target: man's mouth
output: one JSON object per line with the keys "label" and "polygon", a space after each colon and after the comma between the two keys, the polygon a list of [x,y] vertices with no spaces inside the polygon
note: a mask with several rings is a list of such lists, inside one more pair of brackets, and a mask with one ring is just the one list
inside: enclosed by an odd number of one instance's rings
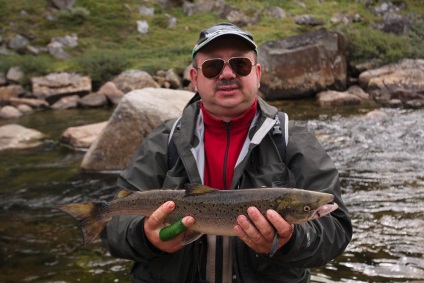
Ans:
{"label": "man's mouth", "polygon": [[228,92],[242,88],[241,87],[241,83],[237,80],[222,80],[217,83],[215,87],[215,91],[221,91]]}

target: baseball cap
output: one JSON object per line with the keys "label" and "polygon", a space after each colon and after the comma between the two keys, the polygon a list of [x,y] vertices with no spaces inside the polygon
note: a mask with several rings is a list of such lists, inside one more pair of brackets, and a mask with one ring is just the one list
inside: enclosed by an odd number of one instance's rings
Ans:
{"label": "baseball cap", "polygon": [[199,50],[212,41],[220,37],[237,37],[243,40],[257,53],[257,46],[255,42],[251,33],[242,30],[235,25],[230,23],[224,22],[211,27],[200,32],[199,38],[197,42],[192,51],[192,59]]}

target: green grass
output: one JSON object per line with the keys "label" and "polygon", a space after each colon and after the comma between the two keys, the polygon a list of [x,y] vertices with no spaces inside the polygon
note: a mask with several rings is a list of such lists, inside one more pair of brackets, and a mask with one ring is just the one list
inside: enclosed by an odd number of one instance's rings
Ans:
{"label": "green grass", "polygon": [[[46,46],[53,37],[59,37],[74,33],[78,35],[79,45],[71,50],[67,50],[73,57],[68,60],[55,60],[48,55],[0,56],[0,72],[6,72],[10,66],[21,65],[27,76],[44,74],[54,71],[78,71],[94,76],[97,85],[123,68],[134,68],[146,70],[153,73],[161,69],[173,69],[180,73],[190,62],[191,50],[198,37],[199,31],[224,20],[211,13],[207,14],[197,14],[191,17],[185,16],[182,7],[162,11],[155,0],[109,0],[78,0],[72,10],[59,12],[51,7],[48,1],[18,0],[0,0],[0,33],[5,43],[18,33],[32,39],[31,44],[35,46]],[[306,27],[295,25],[292,16],[309,13],[326,22],[324,28],[345,33],[349,40],[349,60],[354,61],[377,58],[385,62],[391,62],[403,57],[424,58],[424,20],[416,18],[412,31],[404,36],[389,35],[373,29],[371,24],[378,20],[377,16],[360,1],[340,0],[325,1],[303,0],[306,9],[294,1],[280,0],[261,1],[227,0],[228,3],[241,9],[247,14],[252,14],[268,6],[279,6],[285,10],[287,17],[283,19],[276,19],[262,16],[259,22],[252,26],[244,27],[254,35],[256,41],[259,45],[272,40],[279,40],[304,32],[318,29],[322,27]],[[338,24],[332,24],[330,18],[338,13],[343,13],[353,16],[358,12],[365,21],[351,25],[346,28]],[[405,13],[424,14],[424,7],[421,0],[406,0],[407,6]],[[139,19],[149,22],[149,33],[145,35],[138,34],[136,23]],[[154,17],[140,15],[137,8],[142,5],[156,8]],[[167,29],[165,13],[177,18],[177,26],[173,29]],[[47,20],[48,17],[56,17],[57,21]],[[109,64],[117,65],[110,68]]]}

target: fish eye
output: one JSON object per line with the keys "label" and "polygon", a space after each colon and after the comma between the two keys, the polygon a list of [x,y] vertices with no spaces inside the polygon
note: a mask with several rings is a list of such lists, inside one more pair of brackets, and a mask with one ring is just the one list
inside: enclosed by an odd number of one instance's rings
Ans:
{"label": "fish eye", "polygon": [[305,212],[309,212],[311,210],[310,206],[304,206],[304,210]]}

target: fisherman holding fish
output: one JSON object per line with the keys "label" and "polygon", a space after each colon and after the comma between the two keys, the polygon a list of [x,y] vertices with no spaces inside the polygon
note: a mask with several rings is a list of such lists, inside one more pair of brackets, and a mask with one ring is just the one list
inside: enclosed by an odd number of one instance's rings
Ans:
{"label": "fisherman holding fish", "polygon": [[[202,31],[192,53],[193,62],[190,74],[196,93],[184,109],[181,118],[163,122],[146,138],[127,168],[120,175],[117,185],[124,190],[113,202],[100,204],[86,204],[84,209],[76,205],[65,205],[61,208],[81,221],[86,244],[90,242],[103,230],[100,236],[112,256],[135,261],[130,275],[133,282],[310,282],[310,268],[324,265],[342,253],[352,238],[351,221],[341,195],[338,172],[330,158],[313,135],[306,128],[286,120],[279,126],[278,110],[257,96],[261,75],[261,66],[257,61],[257,47],[251,34],[229,23],[222,23]],[[284,132],[284,158],[273,138],[273,131],[278,125]],[[178,158],[171,163],[170,143],[174,148]],[[273,187],[299,188],[294,190]]]}

